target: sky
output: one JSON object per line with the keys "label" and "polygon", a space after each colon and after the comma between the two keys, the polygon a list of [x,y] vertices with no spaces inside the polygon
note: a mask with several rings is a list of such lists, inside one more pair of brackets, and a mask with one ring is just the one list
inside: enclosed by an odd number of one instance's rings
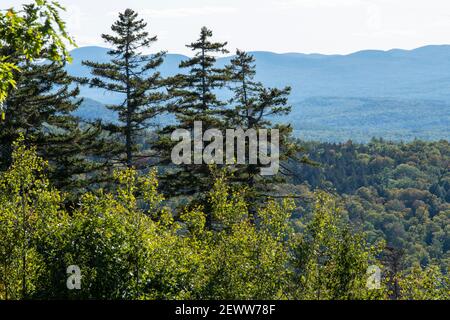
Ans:
{"label": "sky", "polygon": [[[292,52],[334,54],[345,54],[366,49],[375,49],[386,50],[394,48],[411,49],[430,44],[450,44],[450,0],[207,0],[59,0],[68,10],[63,16],[67,22],[69,31],[79,46],[97,45],[106,46],[99,35],[110,32],[110,26],[117,17],[119,11],[131,8],[139,13],[148,23],[149,32],[153,35],[157,35],[159,40],[149,51],[165,50],[171,53],[190,54],[185,45],[197,39],[201,27],[206,26],[213,30],[215,40],[220,41],[228,41],[230,52],[237,48],[248,51],[270,51],[280,53]],[[32,0],[0,0],[0,8],[17,7]]]}

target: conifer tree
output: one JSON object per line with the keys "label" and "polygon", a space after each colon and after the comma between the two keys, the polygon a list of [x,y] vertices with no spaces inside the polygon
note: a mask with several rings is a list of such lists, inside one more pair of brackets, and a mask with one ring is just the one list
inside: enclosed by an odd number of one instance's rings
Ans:
{"label": "conifer tree", "polygon": [[[252,164],[248,163],[250,149],[247,142],[246,153],[246,164],[236,166],[236,170],[234,174],[234,181],[249,186],[249,211],[252,215],[256,213],[255,204],[256,198],[271,190],[268,186],[271,182],[280,181],[282,175],[290,174],[287,162],[291,159],[296,158],[303,149],[293,141],[291,136],[292,128],[288,125],[279,124],[275,125],[271,121],[277,117],[289,115],[291,108],[287,101],[292,88],[286,87],[281,89],[265,87],[262,83],[255,80],[256,72],[255,60],[253,56],[241,50],[237,50],[236,54],[231,60],[227,68],[228,75],[231,83],[230,88],[234,94],[231,100],[231,107],[225,111],[225,120],[229,128],[241,127],[245,132],[249,129],[279,129],[279,152],[280,162],[281,170],[279,175],[264,177],[260,175],[261,164]],[[308,162],[305,157],[301,162]]]}
{"label": "conifer tree", "polygon": [[9,94],[4,102],[4,106],[7,116],[0,124],[1,161],[0,159],[1,170],[6,170],[11,163],[12,147],[13,143],[22,133],[27,144],[36,146],[40,156],[50,162],[50,178],[53,184],[65,190],[75,191],[75,189],[85,187],[98,177],[97,173],[105,165],[100,160],[107,158],[106,154],[114,149],[110,144],[105,148],[105,141],[99,137],[102,130],[100,124],[82,124],[79,118],[72,115],[82,102],[78,97],[79,89],[72,86],[72,80],[64,69],[64,64],[55,62],[51,63],[29,63],[21,67],[21,72],[16,81],[16,86]]}
{"label": "conifer tree", "polygon": [[[192,130],[195,121],[202,121],[202,133],[209,129],[224,129],[223,115],[225,102],[219,99],[215,90],[222,88],[226,84],[227,78],[226,70],[216,66],[216,55],[229,53],[226,48],[227,43],[215,42],[211,39],[213,35],[212,31],[203,26],[198,40],[186,46],[194,52],[194,57],[182,62],[179,67],[187,71],[168,79],[171,110],[176,116],[177,122],[176,126],[168,126],[161,131],[161,138],[158,147],[162,154],[162,163],[171,164],[170,155],[174,143],[169,141],[171,132],[175,129],[183,129]],[[170,195],[191,195],[210,190],[212,181],[210,170],[206,164],[179,165],[173,171],[166,174],[165,181],[165,187]]]}
{"label": "conifer tree", "polygon": [[103,34],[102,38],[113,47],[108,53],[111,58],[110,63],[99,63],[91,61],[83,61],[84,65],[90,67],[94,79],[80,79],[82,83],[87,83],[92,87],[106,90],[116,94],[123,98],[121,102],[114,105],[109,105],[108,108],[119,113],[119,124],[110,124],[109,129],[123,138],[122,155],[120,161],[130,167],[136,164],[136,159],[146,157],[138,154],[136,138],[148,125],[150,121],[161,111],[165,96],[161,89],[162,83],[160,73],[155,71],[163,62],[164,53],[162,52],[149,56],[142,55],[142,51],[157,41],[157,36],[151,37],[146,30],[147,24],[142,19],[138,19],[138,14],[131,9],[127,9],[124,13],[119,13],[119,18],[112,26],[113,35]]}
{"label": "conifer tree", "polygon": [[84,65],[90,67],[93,78],[78,79],[82,84],[88,84],[92,87],[106,90],[121,97],[122,101],[114,105],[107,105],[108,108],[118,113],[119,124],[109,124],[108,129],[123,139],[122,152],[119,161],[129,167],[136,165],[137,160],[148,157],[148,155],[138,154],[137,135],[149,126],[151,120],[163,110],[165,95],[162,89],[163,84],[160,73],[155,70],[163,63],[164,52],[160,52],[149,56],[143,56],[142,51],[158,40],[156,36],[150,36],[146,30],[147,24],[143,19],[138,19],[138,14],[129,8],[119,14],[119,18],[111,27],[113,35],[103,34],[102,38],[113,47],[108,53],[111,58],[110,63],[100,63],[92,61],[83,61]]}
{"label": "conifer tree", "polygon": [[[264,87],[262,83],[255,81],[256,69],[254,56],[238,49],[235,56],[232,60],[231,58],[230,65],[226,67],[232,84],[231,89],[234,95],[231,101],[232,107],[226,110],[226,120],[230,127],[240,127],[245,130],[252,129],[269,129],[273,127],[272,123],[268,118],[290,114],[291,108],[287,103],[291,88],[287,87],[280,89]],[[248,164],[242,168],[242,174],[246,176],[246,181],[249,187],[254,188],[256,181],[256,177],[259,171],[258,165]]]}
{"label": "conifer tree", "polygon": [[[92,161],[104,152],[101,140],[97,138],[100,131],[100,125],[87,125],[82,127],[79,120],[70,114],[80,106],[81,100],[77,99],[78,89],[72,86],[72,81],[64,70],[65,65],[71,58],[65,43],[75,44],[66,31],[65,23],[60,17],[60,11],[65,9],[55,1],[35,0],[33,4],[23,5],[21,9],[12,8],[0,13],[0,79],[5,80],[0,86],[0,104],[2,115],[0,123],[0,169],[4,171],[11,163],[12,143],[20,134],[24,134],[25,143],[36,145],[38,153],[51,163],[49,168],[52,182],[66,190],[80,187],[82,182],[89,183],[85,177],[95,177],[94,172],[101,167]],[[5,69],[8,74],[4,74]]]}

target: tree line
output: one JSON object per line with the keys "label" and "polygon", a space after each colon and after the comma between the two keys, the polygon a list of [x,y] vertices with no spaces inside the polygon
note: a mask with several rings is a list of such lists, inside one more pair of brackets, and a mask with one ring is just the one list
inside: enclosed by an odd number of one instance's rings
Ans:
{"label": "tree line", "polygon": [[[107,182],[112,167],[145,168],[150,163],[167,167],[163,176],[165,193],[172,195],[189,195],[198,194],[210,189],[212,185],[211,173],[207,165],[189,165],[171,166],[170,154],[175,142],[171,141],[170,135],[175,128],[192,129],[194,121],[202,121],[203,130],[216,129],[223,131],[228,128],[257,129],[274,127],[269,119],[289,112],[288,97],[290,88],[267,88],[255,80],[255,60],[250,54],[237,50],[236,55],[226,67],[220,69],[216,64],[216,55],[228,53],[226,43],[214,42],[212,31],[203,26],[197,40],[186,46],[192,50],[193,57],[180,63],[180,74],[163,79],[158,69],[164,62],[165,53],[161,52],[151,55],[142,55],[158,39],[146,31],[147,24],[132,9],[126,9],[111,27],[112,33],[101,35],[110,48],[108,52],[109,62],[82,61],[91,71],[91,76],[86,78],[73,78],[63,69],[68,59],[62,56],[62,60],[42,62],[43,55],[34,61],[26,61],[22,52],[13,52],[15,44],[4,40],[2,56],[8,56],[8,61],[22,69],[16,72],[16,86],[10,86],[3,104],[6,117],[2,124],[0,139],[2,143],[1,165],[4,170],[11,164],[12,144],[22,132],[26,142],[36,146],[39,154],[50,162],[50,179],[57,186],[71,192]],[[83,100],[78,96],[80,84],[115,94],[121,101],[106,107],[118,115],[118,122],[112,123],[82,121],[72,115]],[[164,113],[176,116],[176,124],[159,129],[150,149],[144,150],[141,141],[146,132],[156,129],[151,125],[155,117]],[[276,125],[281,132],[281,158],[296,157],[297,145],[290,139],[291,129],[289,125]],[[236,169],[235,182],[248,183],[256,188],[259,183],[258,171],[255,165],[245,165]],[[224,100],[218,97],[216,90],[227,87],[233,95],[232,99]],[[35,12],[23,11],[24,19]]]}
{"label": "tree line", "polygon": [[349,218],[357,227],[365,231],[370,239],[384,239],[390,247],[395,248],[396,254],[401,256],[401,270],[417,265],[425,266],[435,264],[445,270],[449,267],[450,239],[449,219],[450,199],[450,150],[448,141],[425,142],[418,140],[406,143],[394,143],[374,138],[369,144],[359,144],[350,142],[338,144],[308,142],[306,147],[311,159],[320,163],[320,168],[303,167],[298,166],[294,169],[295,176],[290,183],[298,188],[297,193],[306,195],[317,187],[339,195]]}
{"label": "tree line", "polygon": [[[164,62],[165,53],[143,54],[158,38],[148,33],[146,23],[131,9],[125,10],[111,28],[112,33],[101,36],[110,46],[108,62],[83,61],[93,75],[87,78],[72,78],[63,68],[71,60],[65,45],[73,42],[59,16],[60,5],[41,0],[19,9],[9,9],[0,13],[0,98],[2,102],[0,177],[0,299],[62,298],[139,299],[383,299],[391,297],[409,299],[444,299],[449,297],[449,280],[446,272],[431,265],[420,265],[381,279],[377,289],[370,289],[367,283],[369,265],[384,269],[382,258],[385,245],[383,239],[368,239],[366,231],[353,228],[339,204],[329,192],[317,191],[312,194],[311,214],[291,222],[298,205],[290,196],[279,202],[278,186],[295,178],[297,165],[316,165],[304,153],[304,147],[292,138],[290,125],[271,123],[272,118],[290,113],[288,101],[290,88],[268,88],[255,80],[255,59],[239,49],[226,67],[216,66],[216,56],[228,53],[226,42],[214,42],[211,29],[202,28],[198,39],[186,46],[192,50],[192,57],[180,63],[180,74],[163,79],[158,69]],[[248,164],[228,166],[208,165],[171,165],[170,151],[174,145],[169,136],[175,128],[192,128],[194,121],[202,121],[204,130],[233,128],[258,129],[276,128],[280,130],[282,173],[268,179],[259,175],[258,165]],[[111,92],[121,97],[121,102],[106,106],[118,115],[118,122],[84,121],[72,115],[81,103],[78,87],[84,85]],[[67,290],[66,267],[77,264],[82,270],[82,290]],[[165,112],[175,116],[176,124],[156,129],[152,129],[152,120]],[[217,93],[219,89],[228,89],[232,98],[222,99]],[[151,134],[145,149],[142,141]]]}
{"label": "tree line", "polygon": [[[245,190],[229,183],[227,172],[220,172],[215,179],[212,189],[207,193],[210,213],[215,222],[215,228],[207,228],[208,214],[201,205],[185,207],[177,220],[171,208],[164,205],[164,196],[158,192],[158,181],[155,169],[142,176],[133,168],[117,169],[112,176],[116,182],[114,190],[99,190],[83,194],[77,209],[68,211],[63,206],[65,194],[52,187],[45,174],[47,163],[36,154],[36,149],[24,146],[24,139],[20,138],[13,146],[13,165],[0,176],[0,299],[309,299],[449,299],[449,277],[433,264],[423,268],[419,265],[392,275],[379,259],[385,247],[383,240],[371,245],[363,232],[355,232],[338,202],[329,193],[318,191],[314,192],[311,217],[299,217],[293,226],[291,217],[297,206],[291,198],[280,201],[272,199],[258,208],[259,223],[255,224],[249,216]],[[67,266],[77,265],[81,272],[81,290],[67,290]],[[374,280],[369,267],[379,268],[386,276]]]}

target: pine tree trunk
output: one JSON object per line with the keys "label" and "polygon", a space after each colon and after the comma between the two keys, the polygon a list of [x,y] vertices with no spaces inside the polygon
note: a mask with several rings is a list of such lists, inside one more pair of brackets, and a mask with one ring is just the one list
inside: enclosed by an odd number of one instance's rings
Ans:
{"label": "pine tree trunk", "polygon": [[205,59],[205,51],[206,50],[202,49],[202,98],[203,108],[206,112],[207,109],[206,96],[206,80]]}
{"label": "pine tree trunk", "polygon": [[126,82],[127,98],[126,96],[127,101],[126,122],[126,134],[125,132],[126,138],[126,158],[127,168],[131,168],[133,163],[132,144],[133,143],[132,138],[132,130],[131,115],[132,113],[130,99],[131,96],[130,79],[129,52],[129,43],[130,37],[129,32],[127,36],[127,41],[125,57],[126,67]]}
{"label": "pine tree trunk", "polygon": [[[255,179],[255,172],[257,169],[256,165],[249,164],[247,168],[248,180],[248,185],[250,192],[250,196],[248,199],[248,214],[251,222],[256,225],[257,221],[257,216],[256,199],[254,195],[254,189],[256,184]],[[255,120],[253,116],[253,111],[248,102],[247,87],[245,71],[243,71],[242,85],[243,91],[243,104],[246,110],[247,123],[248,129],[252,129],[255,125]],[[250,158],[248,154],[247,159]]]}

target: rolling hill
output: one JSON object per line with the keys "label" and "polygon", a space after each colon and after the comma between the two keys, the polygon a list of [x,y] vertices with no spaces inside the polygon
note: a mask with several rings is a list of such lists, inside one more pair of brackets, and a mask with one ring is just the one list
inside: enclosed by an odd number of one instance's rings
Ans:
{"label": "rolling hill", "polygon": [[[291,122],[298,136],[307,139],[339,141],[350,139],[358,141],[366,141],[373,136],[382,137],[393,140],[410,140],[416,138],[429,140],[450,139],[450,45],[428,46],[409,51],[396,49],[388,51],[366,50],[347,55],[330,55],[291,53],[279,54],[268,52],[253,52],[257,66],[257,79],[268,86],[292,86],[290,102],[293,106],[293,112],[285,121]],[[122,97],[94,89],[82,88],[81,95],[89,99],[78,112],[79,116],[94,117],[100,116],[111,119],[103,105],[118,101]],[[99,47],[83,47],[72,51],[74,62],[66,68],[70,74],[76,76],[87,76],[90,72],[80,64],[82,60],[107,61],[107,49]],[[178,63],[187,57],[182,55],[168,54],[160,70],[163,76],[173,75],[179,72]],[[218,65],[224,65],[229,62],[230,57],[225,57],[218,60]]]}

